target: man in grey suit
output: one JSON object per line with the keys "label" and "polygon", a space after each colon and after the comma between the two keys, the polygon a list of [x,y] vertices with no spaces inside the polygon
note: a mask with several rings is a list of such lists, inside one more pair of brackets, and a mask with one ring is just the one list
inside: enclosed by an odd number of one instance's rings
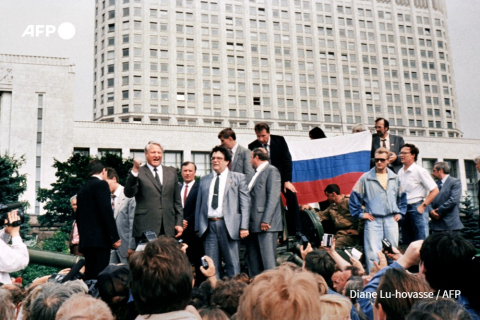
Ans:
{"label": "man in grey suit", "polygon": [[[134,217],[135,215],[135,198],[127,198],[124,193],[124,187],[119,184],[119,177],[114,168],[107,168],[107,178],[106,180],[109,186],[112,196],[112,208],[114,212],[114,216],[119,236],[121,240],[121,246],[111,251],[110,259],[110,263],[116,264],[121,263],[128,264],[127,253],[128,248],[135,245],[135,241],[132,235]],[[134,244],[130,244],[132,240]]]}
{"label": "man in grey suit", "polygon": [[254,277],[265,270],[274,269],[276,266],[275,259],[277,244],[278,232],[283,230],[280,196],[281,196],[281,177],[277,168],[269,164],[267,151],[263,148],[255,148],[251,153],[251,164],[255,171],[248,184],[251,200],[249,236],[246,242],[248,264],[250,277]]}
{"label": "man in grey suit", "polygon": [[389,121],[383,118],[379,118],[375,120],[375,129],[377,134],[373,136],[372,140],[371,159],[371,163],[370,168],[373,168],[375,165],[373,161],[375,157],[375,152],[378,148],[382,147],[386,148],[390,151],[389,156],[389,162],[388,167],[396,173],[401,169],[402,165],[399,155],[401,147],[405,144],[404,139],[399,136],[389,134]]}
{"label": "man in grey suit", "polygon": [[432,170],[432,174],[437,180],[437,184],[440,191],[429,207],[429,212],[431,219],[431,226],[433,232],[449,231],[458,232],[464,227],[459,216],[459,207],[462,191],[462,186],[460,180],[449,175],[450,169],[449,165],[444,162],[437,162]]}
{"label": "man in grey suit", "polygon": [[242,173],[247,176],[254,173],[254,172],[250,164],[250,152],[248,149],[241,146],[236,142],[236,135],[232,128],[225,128],[217,135],[221,142],[221,145],[228,149],[231,153],[232,160],[228,167],[230,171]]}
{"label": "man in grey suit", "polygon": [[[130,198],[135,196],[136,204],[135,215],[133,227],[133,235],[137,245],[144,231],[153,231],[158,235],[162,235],[180,237],[183,231],[183,212],[176,168],[170,167],[166,167],[161,164],[163,156],[163,148],[158,142],[149,142],[145,148],[145,156],[147,163],[141,167],[142,160],[137,158],[133,160],[133,167],[127,179],[124,191],[125,195]],[[131,242],[128,255],[132,253],[135,248]]]}
{"label": "man in grey suit", "polygon": [[228,170],[228,165],[231,159],[229,151],[224,146],[215,146],[211,152],[211,159],[214,172],[201,178],[195,212],[195,230],[202,239],[206,255],[212,258],[216,269],[217,278],[221,277],[221,256],[225,263],[226,275],[231,278],[240,272],[239,249],[240,239],[248,236],[249,221],[250,199],[245,176],[239,173]]}

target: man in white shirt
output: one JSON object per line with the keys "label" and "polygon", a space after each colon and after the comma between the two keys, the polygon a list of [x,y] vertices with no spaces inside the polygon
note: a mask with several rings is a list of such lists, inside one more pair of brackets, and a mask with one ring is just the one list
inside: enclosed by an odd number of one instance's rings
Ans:
{"label": "man in white shirt", "polygon": [[[0,231],[0,283],[7,284],[11,284],[11,279],[8,272],[15,272],[23,269],[29,264],[29,256],[27,248],[20,236],[20,226],[13,227],[13,226],[8,225],[14,222],[20,220],[16,210],[8,213],[8,221],[5,221],[6,227]],[[12,245],[7,245],[11,238],[12,242]]]}
{"label": "man in white shirt", "polygon": [[414,241],[425,239],[429,234],[429,230],[428,223],[429,213],[425,210],[431,203],[438,194],[439,190],[437,185],[427,170],[417,165],[415,162],[418,158],[419,150],[414,144],[404,144],[400,152],[400,156],[403,167],[399,170],[398,174],[401,184],[407,195],[407,212],[405,218],[401,221],[402,229],[402,244],[407,245]]}
{"label": "man in white shirt", "polygon": [[231,159],[229,151],[224,146],[217,146],[211,150],[211,157],[213,173],[202,177],[198,191],[195,215],[195,230],[202,239],[206,255],[212,258],[216,269],[216,275],[219,279],[222,271],[221,256],[225,263],[226,275],[231,278],[240,272],[239,249],[240,239],[248,236],[250,208],[250,198],[245,176],[239,173],[228,170],[228,165]]}

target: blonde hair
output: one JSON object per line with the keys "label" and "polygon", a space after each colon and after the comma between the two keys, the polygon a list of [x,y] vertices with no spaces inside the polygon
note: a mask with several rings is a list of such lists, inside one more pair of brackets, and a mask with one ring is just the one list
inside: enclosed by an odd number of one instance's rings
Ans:
{"label": "blonde hair", "polygon": [[298,273],[285,266],[281,266],[276,270],[270,270],[258,275],[246,289],[240,300],[237,316],[237,319],[248,320],[289,319],[318,320],[320,312],[319,296],[319,292],[316,280],[312,273],[306,272]]}
{"label": "blonde hair", "polygon": [[109,308],[106,303],[101,300],[92,297],[83,293],[79,293],[72,296],[66,301],[62,305],[57,312],[55,320],[113,320],[114,318]]}
{"label": "blonde hair", "polygon": [[320,302],[321,314],[322,316],[318,319],[325,320],[329,320],[346,319],[350,316],[351,304],[347,298],[343,296],[330,294],[327,294],[320,297]]}

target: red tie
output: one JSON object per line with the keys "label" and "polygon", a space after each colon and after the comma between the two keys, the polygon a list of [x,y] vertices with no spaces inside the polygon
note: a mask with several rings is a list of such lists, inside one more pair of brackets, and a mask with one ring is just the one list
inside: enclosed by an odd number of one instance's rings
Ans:
{"label": "red tie", "polygon": [[188,184],[185,184],[184,196],[183,205],[184,207],[185,205],[185,203],[187,198]]}

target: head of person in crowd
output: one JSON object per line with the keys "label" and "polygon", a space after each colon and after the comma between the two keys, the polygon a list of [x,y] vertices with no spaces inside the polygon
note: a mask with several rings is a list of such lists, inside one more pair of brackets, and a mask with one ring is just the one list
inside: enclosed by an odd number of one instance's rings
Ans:
{"label": "head of person in crowd", "polygon": [[225,312],[229,316],[231,316],[237,312],[239,301],[247,285],[246,283],[231,279],[227,279],[224,281],[218,281],[215,288],[215,291],[211,299],[211,304],[217,306]]}
{"label": "head of person in crowd", "polygon": [[[328,293],[328,286],[324,278],[320,275],[312,272],[312,273],[315,278],[317,283],[318,289],[320,295],[323,295]],[[309,271],[304,271],[307,272],[311,272]]]}
{"label": "head of person in crowd", "polygon": [[480,310],[480,298],[477,291],[480,285],[480,276],[478,271],[480,267],[479,257],[475,257],[477,253],[474,245],[467,240],[461,235],[449,232],[444,232],[440,233],[434,233],[425,239],[420,250],[420,267],[419,265],[420,276],[423,277],[433,290],[442,292],[450,290],[460,290],[461,294],[467,298],[471,307],[476,310]]}
{"label": "head of person in crowd", "polygon": [[249,284],[251,279],[250,279],[249,275],[243,272],[236,275],[231,279],[234,280],[246,283],[247,284]]}
{"label": "head of person in crowd", "polygon": [[339,186],[336,184],[328,184],[324,191],[328,201],[330,202],[328,203],[336,203],[338,204],[341,200],[342,199]]}
{"label": "head of person in crowd", "polygon": [[278,269],[266,271],[255,277],[251,284],[246,288],[244,293],[241,297],[237,315],[237,319],[247,320],[290,319],[316,320],[320,318],[321,312],[318,290],[314,276],[308,272],[296,272],[287,267],[280,266]]}
{"label": "head of person in crowd", "polygon": [[343,295],[350,299],[353,305],[357,303],[357,295],[353,293],[362,291],[363,287],[363,280],[361,276],[351,276],[347,281],[344,288]]}
{"label": "head of person in crowd", "polygon": [[34,281],[27,289],[25,295],[26,296],[23,302],[22,303],[22,311],[23,319],[21,320],[28,320],[30,313],[31,307],[35,299],[39,296],[42,291],[43,287],[43,284],[39,284]]}
{"label": "head of person in crowd", "polygon": [[163,148],[160,143],[152,141],[150,141],[145,147],[144,149],[146,162],[153,167],[157,167],[162,164],[161,163],[163,158]]}
{"label": "head of person in crowd", "polygon": [[198,311],[203,320],[226,320],[230,319],[226,313],[223,310],[216,306],[208,306],[210,307],[205,307],[201,309]]}
{"label": "head of person in crowd", "polygon": [[440,180],[442,180],[445,176],[446,175],[450,174],[450,168],[447,162],[436,162],[432,170],[432,175],[435,179]]}
{"label": "head of person in crowd", "polygon": [[187,257],[180,249],[176,240],[162,235],[158,239],[148,242],[143,252],[137,252],[132,255],[129,261],[130,273],[130,288],[139,314],[158,314],[171,312],[185,309],[190,300],[193,283],[193,278],[192,269]]}
{"label": "head of person in crowd", "polygon": [[199,287],[194,287],[192,288],[191,299],[188,305],[192,305],[195,309],[199,310],[205,306],[209,305],[208,295],[207,294],[204,290]]}
{"label": "head of person in crowd", "polygon": [[433,298],[429,299],[423,299],[416,302],[411,309],[410,313],[406,316],[405,320],[419,320],[417,319],[426,320],[468,320],[472,319],[468,312],[457,302],[455,300],[443,298]]}
{"label": "head of person in crowd", "polygon": [[110,191],[113,195],[120,185],[119,183],[120,179],[115,169],[109,167],[105,170],[107,170],[107,178],[106,180],[109,186]]}
{"label": "head of person in crowd", "polygon": [[62,304],[73,295],[74,291],[70,288],[58,283],[48,283],[43,285],[40,294],[36,298],[31,305],[30,310],[30,319],[43,320],[55,320],[56,314]]}
{"label": "head of person in crowd", "polygon": [[264,122],[259,122],[261,123],[257,123],[254,128],[257,138],[258,141],[263,145],[268,144],[268,143],[270,139],[270,129],[268,124]]}
{"label": "head of person in crowd", "polygon": [[387,319],[392,320],[399,320],[404,319],[406,315],[410,312],[411,307],[418,301],[423,299],[415,296],[395,297],[396,292],[405,293],[413,292],[418,293],[430,292],[431,288],[421,279],[415,275],[408,273],[405,269],[389,268],[386,271],[381,280],[377,289],[377,297],[374,303],[373,313],[376,320],[383,320]]}
{"label": "head of person in crowd", "polygon": [[374,159],[376,171],[378,173],[386,173],[387,168],[389,161],[389,150],[383,147],[381,147],[375,150],[375,157]]}
{"label": "head of person in crowd", "polygon": [[309,131],[309,136],[311,140],[313,140],[327,138],[327,137],[322,129],[318,127],[315,127]]}
{"label": "head of person in crowd", "polygon": [[325,251],[315,250],[308,253],[305,258],[305,269],[314,273],[321,275],[325,280],[329,288],[333,288],[332,277],[335,271],[335,262],[331,256]]}
{"label": "head of person in crowd", "polygon": [[188,161],[186,161],[182,163],[181,168],[181,173],[184,183],[189,183],[195,180],[195,176],[197,168],[197,167],[194,162]]}
{"label": "head of person in crowd", "polygon": [[100,297],[109,307],[113,314],[117,317],[126,313],[129,294],[129,290],[128,286],[130,275],[128,267],[124,264],[111,264],[98,274],[96,285],[98,289]]}
{"label": "head of person in crowd", "polygon": [[352,128],[352,133],[358,133],[363,132],[368,130],[366,126],[364,124],[360,123],[361,124],[355,124]]}
{"label": "head of person in crowd", "polygon": [[250,163],[255,170],[261,165],[269,160],[269,157],[267,151],[263,148],[255,148],[251,153],[251,158]]}
{"label": "head of person in crowd", "polygon": [[0,288],[0,319],[11,320],[15,320],[16,310],[12,295],[9,290],[2,288]]}
{"label": "head of person in crowd", "polygon": [[77,195],[75,195],[71,197],[70,200],[71,205],[73,212],[76,212],[77,206]]}
{"label": "head of person in crowd", "polygon": [[342,294],[345,285],[347,280],[351,274],[350,270],[349,272],[349,276],[341,270],[337,268],[336,268],[334,273],[332,276],[333,289],[337,292],[341,294]]}
{"label": "head of person in crowd", "polygon": [[220,139],[221,143],[221,145],[230,150],[233,149],[236,143],[236,135],[232,128],[224,128],[218,135],[218,139]]}
{"label": "head of person in crowd", "polygon": [[405,143],[401,148],[400,155],[401,163],[408,166],[412,164],[417,161],[419,153],[419,149],[413,144]]}
{"label": "head of person in crowd", "polygon": [[99,175],[102,180],[106,180],[107,178],[106,172],[106,168],[105,164],[101,161],[97,159],[96,159],[89,161],[89,174],[90,176],[95,175]]}
{"label": "head of person in crowd", "polygon": [[229,151],[223,146],[216,146],[211,150],[210,155],[212,164],[212,168],[215,173],[219,174],[223,172],[228,166],[231,160],[231,155]]}
{"label": "head of person in crowd", "polygon": [[[14,305],[15,305],[16,312],[17,314],[25,297],[25,291],[20,285],[16,283],[11,283],[13,284],[4,284],[4,285],[0,287],[0,289],[5,289],[9,291],[11,293]],[[1,298],[0,301],[2,301]]]}
{"label": "head of person in crowd", "polygon": [[96,299],[89,295],[83,293],[79,293],[72,296],[62,304],[57,313],[55,320],[102,320],[113,320],[114,318],[109,308],[106,303],[99,299]]}
{"label": "head of person in crowd", "polygon": [[377,118],[375,121],[375,130],[378,136],[382,138],[386,138],[388,134],[389,128],[389,121],[384,118]]}
{"label": "head of person in crowd", "polygon": [[75,294],[79,293],[83,293],[87,294],[89,290],[88,286],[86,285],[84,281],[80,280],[75,280],[71,281],[68,281],[62,284],[66,287],[71,289],[74,295]]}
{"label": "head of person in crowd", "polygon": [[321,316],[320,320],[346,320],[350,319],[350,315],[351,307],[349,300],[339,295],[328,294],[320,296],[320,300]]}

